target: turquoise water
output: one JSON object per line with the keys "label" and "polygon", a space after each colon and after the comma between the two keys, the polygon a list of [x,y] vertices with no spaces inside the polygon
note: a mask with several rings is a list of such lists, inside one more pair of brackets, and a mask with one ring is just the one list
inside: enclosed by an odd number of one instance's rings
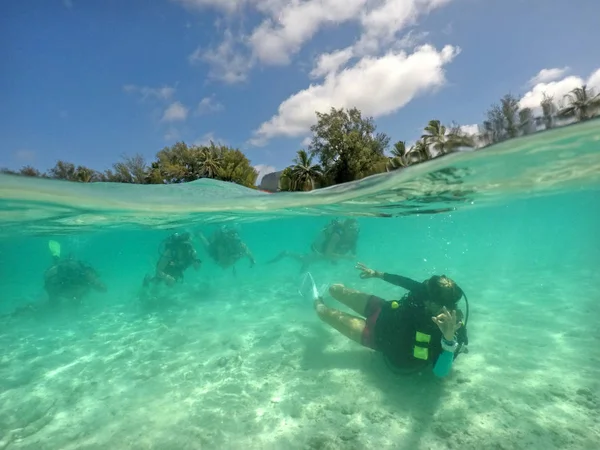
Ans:
{"label": "turquoise water", "polygon": [[[4,176],[0,179],[1,216],[0,265],[0,449],[365,449],[374,447],[396,449],[596,449],[600,440],[600,339],[598,324],[600,289],[597,272],[600,261],[600,128],[597,121],[516,140],[483,151],[453,155],[405,170],[307,194],[268,194],[206,180],[179,186],[84,185]],[[299,296],[300,266],[292,260],[268,266],[266,262],[283,250],[306,252],[315,236],[332,217],[357,216],[361,229],[356,259],[376,269],[421,280],[442,272],[457,281],[470,298],[469,353],[459,356],[448,379],[438,380],[429,373],[399,376],[389,371],[379,354],[353,343],[319,320],[310,302]],[[184,282],[161,294],[159,306],[145,307],[138,299],[143,275],[154,271],[160,242],[175,230],[202,231],[208,235],[222,222],[234,223],[258,262],[253,269],[242,259],[234,271],[221,269],[196,245],[204,265],[198,272],[188,269]],[[109,292],[90,294],[79,307],[49,308],[43,288],[43,273],[51,265],[48,240],[59,241],[63,251],[96,267]],[[339,283],[389,299],[399,299],[404,291],[380,280],[361,280],[352,261],[314,264],[310,269],[319,287]],[[348,311],[326,294],[325,304]]]}

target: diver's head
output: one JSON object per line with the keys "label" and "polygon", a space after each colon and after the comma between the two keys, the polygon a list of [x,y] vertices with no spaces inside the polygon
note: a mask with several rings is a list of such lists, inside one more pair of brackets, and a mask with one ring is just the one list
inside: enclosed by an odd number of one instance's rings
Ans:
{"label": "diver's head", "polygon": [[188,232],[177,232],[172,235],[171,234],[170,241],[174,244],[178,244],[188,242],[191,240],[191,234]]}
{"label": "diver's head", "polygon": [[435,275],[424,282],[428,293],[428,298],[425,303],[427,308],[434,314],[438,312],[445,306],[448,310],[455,310],[457,304],[463,295],[462,289],[451,279],[442,274],[441,276]]}

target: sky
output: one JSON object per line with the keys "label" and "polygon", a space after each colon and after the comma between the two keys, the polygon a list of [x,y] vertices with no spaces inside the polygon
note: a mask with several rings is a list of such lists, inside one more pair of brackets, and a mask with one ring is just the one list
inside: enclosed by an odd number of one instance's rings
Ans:
{"label": "sky", "polygon": [[584,82],[600,90],[600,26],[600,1],[596,0],[357,0],[32,0],[0,2],[0,166],[16,169],[28,164],[45,171],[61,159],[103,171],[126,155],[141,154],[151,161],[159,150],[178,141],[197,145],[211,141],[241,149],[262,175],[289,166],[297,150],[305,147],[317,111],[356,106],[393,140],[415,141],[431,118],[449,124],[453,121],[475,131],[490,105],[509,92],[522,97],[521,105],[538,109],[544,91],[557,99]]}

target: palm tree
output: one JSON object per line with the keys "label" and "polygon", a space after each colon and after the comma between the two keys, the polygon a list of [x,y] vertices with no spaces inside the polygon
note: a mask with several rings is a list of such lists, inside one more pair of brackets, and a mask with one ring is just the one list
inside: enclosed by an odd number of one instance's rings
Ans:
{"label": "palm tree", "polygon": [[531,133],[534,122],[533,114],[531,108],[526,108],[519,110],[518,114],[519,118],[519,123],[518,127],[522,135],[526,135]]}
{"label": "palm tree", "polygon": [[76,181],[87,183],[94,181],[95,175],[95,171],[87,167],[83,166],[78,166],[75,173],[75,177]]}
{"label": "palm tree", "polygon": [[315,182],[323,176],[323,171],[320,165],[312,163],[312,156],[309,156],[305,150],[298,150],[297,156],[294,160],[294,166],[291,167],[291,171],[293,190],[298,190],[298,188],[305,191],[315,189]]}
{"label": "palm tree", "polygon": [[386,170],[393,170],[397,169],[401,167],[405,167],[409,165],[407,155],[409,151],[406,147],[405,141],[399,141],[394,144],[394,147],[391,152],[392,156],[388,161],[386,165]]}
{"label": "palm tree", "polygon": [[419,162],[427,161],[432,158],[430,151],[429,146],[424,139],[420,139],[409,149],[408,153],[412,153],[417,155]]}
{"label": "palm tree", "polygon": [[582,121],[587,120],[594,116],[596,112],[600,107],[600,94],[595,94],[592,88],[588,89],[586,84],[582,86],[574,89],[569,93],[563,96],[569,100],[569,105],[563,108],[558,111],[558,116],[562,118],[569,118],[576,117],[578,121]]}
{"label": "palm tree", "polygon": [[545,127],[545,129],[549,129],[553,128],[554,124],[554,117],[557,112],[557,109],[553,101],[553,96],[548,96],[544,91],[543,95],[543,99],[541,103],[542,111],[542,116],[541,120]]}
{"label": "palm tree", "polygon": [[[208,147],[203,147],[200,152],[200,169],[204,177],[215,178],[221,169],[221,159],[217,153],[212,148]],[[212,147],[212,141],[211,144]]]}
{"label": "palm tree", "polygon": [[431,158],[430,148],[432,148],[438,152],[438,155],[441,155],[452,152],[461,147],[474,147],[473,139],[462,131],[459,126],[454,126],[449,130],[437,120],[431,120],[424,129],[427,134],[422,135],[422,140],[428,148],[427,153],[429,157],[428,159]]}
{"label": "palm tree", "polygon": [[[438,120],[430,120],[428,124],[423,130],[427,133],[422,135],[422,139],[424,143],[435,150],[440,154],[446,153],[447,149],[447,144],[448,140],[446,134],[446,127]],[[431,155],[428,148],[428,153],[431,158]]]}

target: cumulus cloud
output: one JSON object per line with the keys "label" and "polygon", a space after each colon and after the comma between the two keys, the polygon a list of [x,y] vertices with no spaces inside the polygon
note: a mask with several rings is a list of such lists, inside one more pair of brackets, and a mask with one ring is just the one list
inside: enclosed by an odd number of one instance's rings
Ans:
{"label": "cumulus cloud", "polygon": [[540,83],[546,83],[560,79],[571,69],[568,67],[564,67],[562,68],[557,68],[543,69],[535,76],[530,79],[529,82],[530,85],[534,86]]}
{"label": "cumulus cloud", "polygon": [[175,101],[168,106],[164,112],[161,120],[164,122],[169,122],[182,121],[186,119],[188,114],[189,109],[180,102],[179,101]]}
{"label": "cumulus cloud", "polygon": [[198,113],[202,114],[206,114],[210,113],[217,112],[224,110],[224,106],[221,103],[217,101],[214,95],[204,98],[199,102],[198,109]]}
{"label": "cumulus cloud", "polygon": [[268,174],[276,171],[276,169],[274,166],[262,164],[254,165],[254,169],[258,172],[258,176],[255,185],[259,185],[262,180],[263,177]]}
{"label": "cumulus cloud", "polygon": [[568,76],[556,81],[545,82],[541,82],[535,85],[531,90],[524,94],[520,102],[520,108],[530,108],[537,111],[539,108],[545,94],[554,98],[555,103],[561,102],[566,94],[576,88],[586,84],[597,91],[600,89],[600,70],[599,68],[586,79],[575,75]]}
{"label": "cumulus cloud", "polygon": [[277,113],[268,121],[263,123],[255,132],[250,144],[263,145],[270,139],[277,136],[295,137],[305,135],[315,120],[315,111],[328,112],[331,107],[357,107],[366,115],[376,117],[391,114],[404,106],[416,96],[440,87],[445,84],[444,66],[453,60],[459,52],[458,48],[446,45],[440,52],[430,45],[423,45],[410,54],[403,51],[391,51],[380,57],[362,57],[354,66],[328,73],[321,84],[315,84],[293,95],[281,103]]}
{"label": "cumulus cloud", "polygon": [[223,41],[215,48],[205,49],[199,46],[189,57],[190,63],[196,64],[202,61],[210,65],[209,77],[213,79],[218,79],[226,83],[231,84],[241,82],[246,80],[248,71],[253,65],[253,59],[249,56],[244,54],[240,48],[241,44],[239,39],[236,39],[230,30],[226,30]]}
{"label": "cumulus cloud", "polygon": [[335,72],[342,66],[346,64],[353,56],[353,50],[352,46],[347,48],[329,53],[323,53],[317,58],[315,66],[309,75],[313,78],[320,78],[330,73]]}
{"label": "cumulus cloud", "polygon": [[[352,52],[358,56],[375,55],[399,46],[408,47],[422,41],[426,33],[411,33],[398,40],[398,33],[415,24],[420,17],[450,2],[451,0],[263,0],[172,0],[191,9],[213,8],[226,12],[230,17],[235,13],[249,9],[260,15],[262,21],[246,36],[234,36],[230,28],[225,30],[222,42],[214,48],[199,48],[188,58],[194,63],[201,61],[209,64],[211,68],[210,75],[229,83],[244,81],[249,70],[258,62],[268,65],[287,65],[307,42],[323,29],[350,23],[357,24],[361,32]],[[340,58],[348,54],[337,54]],[[316,73],[322,73],[315,68]]]}
{"label": "cumulus cloud", "polygon": [[145,100],[151,98],[162,100],[170,100],[173,96],[176,90],[174,87],[169,86],[165,86],[154,88],[146,86],[140,86],[132,84],[128,84],[123,86],[123,90],[128,93],[135,93],[139,94],[142,100]]}
{"label": "cumulus cloud", "polygon": [[460,126],[460,130],[466,134],[469,135],[475,135],[479,133],[479,125],[475,124],[472,124],[468,125],[464,125]]}

